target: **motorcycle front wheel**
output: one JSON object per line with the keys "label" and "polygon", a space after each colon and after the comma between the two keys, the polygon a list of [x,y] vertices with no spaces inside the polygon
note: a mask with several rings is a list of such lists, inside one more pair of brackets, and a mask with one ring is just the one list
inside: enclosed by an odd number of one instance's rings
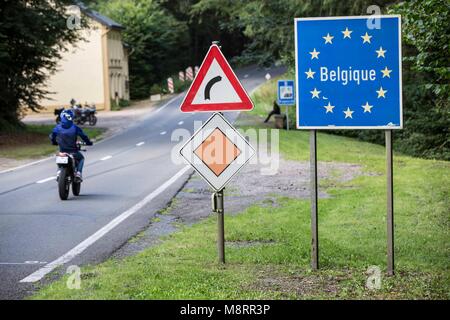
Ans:
{"label": "motorcycle front wheel", "polygon": [[89,123],[91,126],[95,126],[97,122],[97,117],[95,115],[91,115],[89,121]]}
{"label": "motorcycle front wheel", "polygon": [[58,180],[58,185],[59,195],[61,200],[67,200],[69,195],[69,193],[70,185],[68,181],[67,168],[62,167],[60,172]]}
{"label": "motorcycle front wheel", "polygon": [[75,180],[72,184],[72,192],[74,196],[78,196],[80,195],[81,183],[82,182],[75,182]]}

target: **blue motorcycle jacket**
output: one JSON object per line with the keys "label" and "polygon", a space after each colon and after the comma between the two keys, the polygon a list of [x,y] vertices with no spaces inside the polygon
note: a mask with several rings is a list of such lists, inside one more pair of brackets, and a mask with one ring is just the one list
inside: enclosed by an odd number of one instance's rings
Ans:
{"label": "blue motorcycle jacket", "polygon": [[92,145],[92,143],[88,137],[83,131],[82,129],[75,125],[74,125],[72,121],[68,121],[63,116],[61,119],[61,123],[56,126],[52,131],[50,138],[53,144],[58,144],[59,146],[60,152],[70,153],[74,153],[78,152],[77,146],[76,144],[78,135],[87,145]]}

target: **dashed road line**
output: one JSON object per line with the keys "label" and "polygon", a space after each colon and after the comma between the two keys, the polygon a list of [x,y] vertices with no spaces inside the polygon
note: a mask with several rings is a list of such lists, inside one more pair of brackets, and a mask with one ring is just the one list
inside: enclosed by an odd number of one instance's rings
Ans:
{"label": "dashed road line", "polygon": [[143,145],[146,143],[142,141],[142,142],[137,143],[136,146],[138,146],[138,147]]}
{"label": "dashed road line", "polygon": [[104,161],[113,158],[111,157],[113,156],[110,155],[106,156],[100,159],[102,161]]}
{"label": "dashed road line", "polygon": [[56,179],[56,177],[54,176],[40,180],[35,183],[40,184]]}

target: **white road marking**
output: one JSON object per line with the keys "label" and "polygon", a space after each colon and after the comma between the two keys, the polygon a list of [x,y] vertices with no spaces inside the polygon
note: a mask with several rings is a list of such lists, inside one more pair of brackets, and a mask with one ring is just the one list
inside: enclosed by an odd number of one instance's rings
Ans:
{"label": "white road marking", "polygon": [[179,120],[178,125],[182,125],[184,122],[185,121],[180,121]]}
{"label": "white road marking", "polygon": [[162,135],[164,135],[168,132],[164,131],[163,131],[159,134]]}
{"label": "white road marking", "polygon": [[28,265],[43,264],[47,264],[47,262],[35,261],[27,261],[23,262],[0,262],[0,265]]}
{"label": "white road marking", "polygon": [[[1,171],[0,170],[0,174],[6,173],[14,171],[31,166],[35,165],[40,163],[54,158],[54,156],[51,156],[47,158],[32,162],[16,167],[11,168]],[[180,93],[171,99],[166,103],[162,106],[154,111],[152,114],[156,114],[157,113],[166,107],[170,104],[181,95],[184,93]],[[123,133],[121,130],[120,132],[119,132],[97,142],[96,140],[95,145],[97,145],[103,143],[110,140]]]}
{"label": "white road marking", "polygon": [[36,282],[42,279],[46,275],[58,267],[70,261],[77,256],[102,237],[126,219],[138,211],[162,193],[191,168],[190,166],[186,166],[179,171],[171,178],[148,195],[142,200],[129,209],[122,213],[92,235],[60,257],[44,266],[20,281],[21,283]]}
{"label": "white road marking", "polygon": [[56,179],[56,176],[54,176],[40,180],[35,183],[40,184]]}
{"label": "white road marking", "polygon": [[141,146],[145,144],[145,142],[140,142],[135,145],[139,147],[140,146]]}
{"label": "white road marking", "polygon": [[155,114],[159,112],[165,108],[172,102],[176,99],[181,95],[181,93],[171,99],[165,104],[159,108],[154,112]]}
{"label": "white road marking", "polygon": [[110,155],[106,156],[100,159],[102,161],[104,161],[113,158],[111,157],[113,156]]}
{"label": "white road marking", "polygon": [[249,76],[250,75],[246,74],[245,73],[244,78],[248,78]]}
{"label": "white road marking", "polygon": [[36,161],[32,162],[16,167],[8,169],[1,171],[0,170],[0,174],[1,174],[5,173],[10,172],[24,168],[41,163],[42,162],[49,160],[54,158],[54,156],[49,156],[51,157],[46,158]]}

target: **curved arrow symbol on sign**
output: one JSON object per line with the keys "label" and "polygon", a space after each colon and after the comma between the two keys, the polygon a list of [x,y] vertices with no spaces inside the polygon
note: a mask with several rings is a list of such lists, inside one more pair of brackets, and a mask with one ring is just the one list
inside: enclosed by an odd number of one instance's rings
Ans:
{"label": "curved arrow symbol on sign", "polygon": [[221,76],[217,76],[213,78],[207,83],[207,84],[205,88],[204,93],[205,100],[210,100],[210,91],[212,87],[215,83],[219,82],[223,79],[222,78]]}

